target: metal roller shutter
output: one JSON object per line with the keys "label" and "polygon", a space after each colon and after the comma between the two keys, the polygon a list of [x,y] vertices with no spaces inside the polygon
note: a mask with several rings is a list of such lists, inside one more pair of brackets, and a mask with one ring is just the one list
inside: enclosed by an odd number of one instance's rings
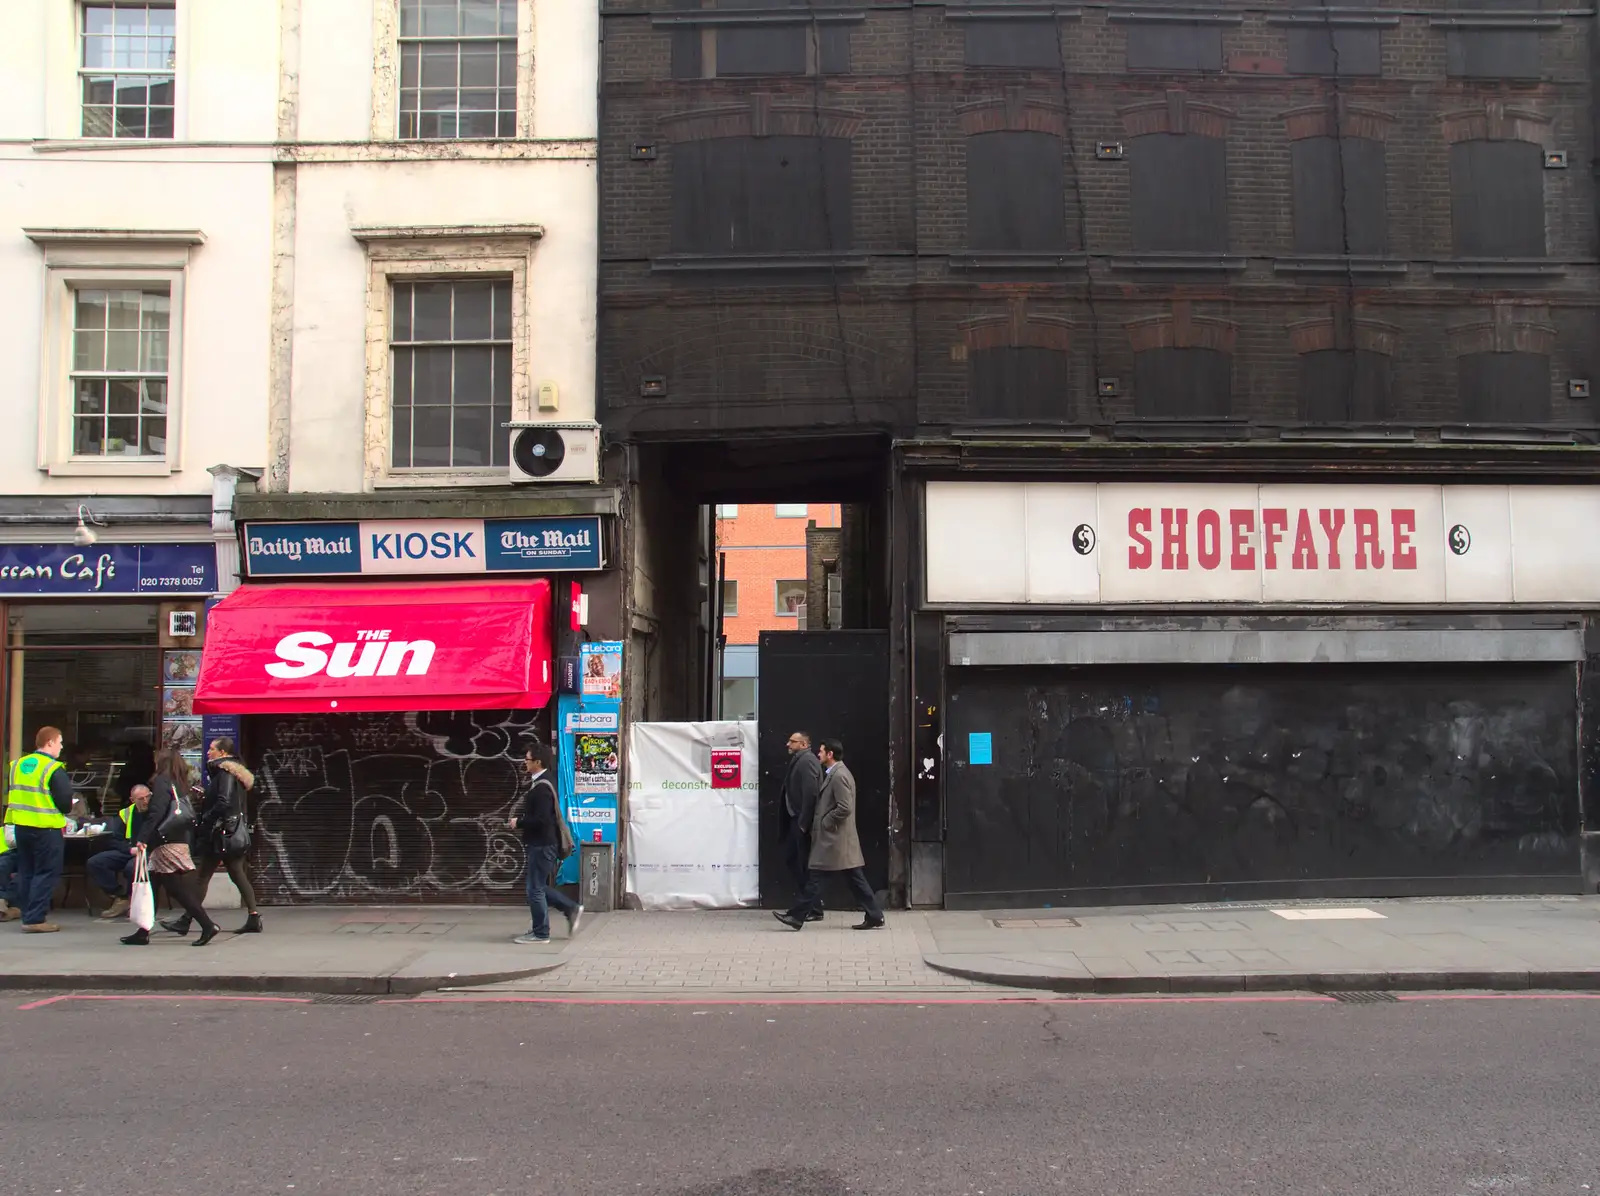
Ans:
{"label": "metal roller shutter", "polygon": [[265,904],[324,903],[489,903],[522,901],[525,852],[505,823],[525,782],[519,738],[531,729],[549,740],[544,712],[483,710],[467,712],[277,715],[247,716],[244,731],[247,759],[258,776],[253,796],[260,830],[251,861],[259,898]]}

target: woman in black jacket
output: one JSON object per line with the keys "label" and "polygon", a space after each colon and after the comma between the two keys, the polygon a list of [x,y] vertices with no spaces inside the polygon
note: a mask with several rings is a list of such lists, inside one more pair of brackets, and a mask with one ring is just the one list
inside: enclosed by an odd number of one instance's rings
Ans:
{"label": "woman in black jacket", "polygon": [[[157,757],[155,774],[150,783],[152,795],[144,821],[134,844],[134,854],[146,856],[152,884],[159,883],[188,914],[202,926],[202,934],[193,945],[206,946],[217,936],[220,927],[206,914],[198,894],[195,868],[190,851],[193,822],[166,826],[176,807],[178,795],[183,793],[192,806],[192,798],[188,797],[191,781],[189,766],[177,750],[164,749]],[[125,945],[148,945],[150,932],[137,928],[134,933],[121,939]]]}

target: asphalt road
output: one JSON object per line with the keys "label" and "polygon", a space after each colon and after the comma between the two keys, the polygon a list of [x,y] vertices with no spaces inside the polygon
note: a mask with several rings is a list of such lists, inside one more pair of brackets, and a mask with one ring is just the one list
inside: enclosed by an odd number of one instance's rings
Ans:
{"label": "asphalt road", "polygon": [[912,1196],[1034,1194],[1233,1196],[1243,1193],[1466,1196],[1600,1192],[1600,1000],[1440,1000],[1367,1005],[1260,1002],[1039,1003],[938,1006],[305,1005],[171,1000],[65,1001],[23,1012],[21,996],[0,1005],[0,1190],[24,1194],[434,1193],[557,1196]]}

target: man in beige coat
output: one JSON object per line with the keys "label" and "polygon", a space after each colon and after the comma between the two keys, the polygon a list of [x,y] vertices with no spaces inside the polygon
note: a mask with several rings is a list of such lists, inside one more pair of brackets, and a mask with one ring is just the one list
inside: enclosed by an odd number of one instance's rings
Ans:
{"label": "man in beige coat", "polygon": [[[796,910],[817,902],[819,885],[817,874],[823,872],[844,872],[850,888],[864,911],[864,920],[853,928],[859,930],[875,930],[885,926],[885,916],[867,879],[855,821],[856,788],[853,776],[843,761],[843,747],[838,739],[823,739],[819,749],[819,756],[824,769],[824,778],[816,802],[810,859],[811,876],[806,891],[801,894]],[[778,920],[795,930],[804,929],[805,919],[792,911],[778,916]]]}

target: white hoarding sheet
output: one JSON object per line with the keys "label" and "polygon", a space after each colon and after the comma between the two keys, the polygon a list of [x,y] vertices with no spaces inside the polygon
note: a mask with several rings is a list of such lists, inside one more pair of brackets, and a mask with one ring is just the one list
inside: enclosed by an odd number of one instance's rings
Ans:
{"label": "white hoarding sheet", "polygon": [[759,898],[757,742],[755,722],[710,722],[702,723],[632,723],[628,731],[628,839],[627,892],[635,896],[643,909],[732,908],[756,904]]}

